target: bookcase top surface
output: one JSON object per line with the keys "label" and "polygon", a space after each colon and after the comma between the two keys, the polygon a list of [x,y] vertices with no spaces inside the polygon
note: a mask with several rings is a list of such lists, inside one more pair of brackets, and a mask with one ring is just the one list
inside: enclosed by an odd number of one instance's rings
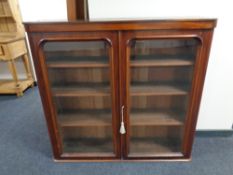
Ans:
{"label": "bookcase top surface", "polygon": [[25,22],[24,24],[27,32],[64,32],[87,31],[103,31],[126,30],[156,30],[163,29],[167,30],[172,29],[213,29],[216,25],[218,19],[211,19],[147,19],[141,20],[133,19],[135,20],[130,19],[105,21],[106,20],[91,20],[69,21],[55,21],[33,22]]}

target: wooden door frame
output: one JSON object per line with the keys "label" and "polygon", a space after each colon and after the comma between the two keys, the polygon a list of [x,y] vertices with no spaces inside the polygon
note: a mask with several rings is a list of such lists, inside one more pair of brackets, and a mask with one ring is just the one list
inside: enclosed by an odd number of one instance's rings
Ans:
{"label": "wooden door frame", "polygon": [[[58,33],[48,33],[43,35],[39,34],[32,34],[29,38],[32,48],[34,54],[33,56],[36,69],[37,75],[39,75],[38,80],[38,84],[39,88],[44,111],[49,131],[50,139],[52,144],[54,157],[56,161],[81,160],[79,161],[96,160],[106,161],[115,160],[120,160],[121,155],[120,150],[120,138],[119,134],[118,129],[120,125],[118,117],[119,115],[119,97],[118,84],[117,80],[119,79],[118,71],[118,55],[117,48],[118,50],[117,34],[111,31],[109,32],[78,32],[70,34]],[[107,41],[112,48],[109,51],[111,55],[110,66],[111,66],[110,73],[111,82],[112,108],[112,135],[114,154],[110,154],[106,156],[102,156],[101,153],[92,156],[85,156],[85,154],[74,153],[63,153],[62,139],[61,134],[57,131],[59,131],[59,127],[57,121],[56,107],[54,106],[51,89],[48,77],[48,72],[47,67],[45,61],[45,56],[43,50],[43,46],[46,42],[67,41],[98,41],[100,40]],[[39,50],[35,50],[36,47]]]}
{"label": "wooden door frame", "polygon": [[[163,159],[177,159],[175,160],[184,159],[189,160],[191,156],[192,145],[194,137],[195,130],[197,119],[197,115],[200,103],[204,80],[199,77],[205,77],[205,72],[208,60],[208,55],[206,55],[209,51],[209,47],[205,49],[207,50],[205,54],[202,53],[204,44],[201,42],[206,42],[205,40],[211,39],[212,36],[205,36],[206,33],[199,31],[188,31],[137,31],[133,32],[129,31],[124,31],[121,35],[120,41],[123,48],[121,51],[121,60],[120,58],[121,74],[120,78],[121,80],[121,106],[124,105],[125,107],[125,116],[124,120],[126,129],[126,134],[122,136],[122,145],[124,145],[124,150],[122,150],[124,159],[129,160],[142,159],[140,160],[158,159],[156,160]],[[190,92],[190,97],[188,107],[188,111],[186,115],[186,119],[184,125],[185,130],[183,134],[182,152],[179,154],[176,153],[164,156],[155,156],[157,155],[147,157],[145,156],[128,156],[129,152],[130,136],[130,110],[129,108],[130,104],[129,95],[130,79],[129,60],[129,44],[131,40],[136,39],[146,39],[144,40],[153,39],[170,39],[172,38],[195,38],[199,39],[202,44],[197,53],[195,65],[195,69],[193,73],[192,88]]]}
{"label": "wooden door frame", "polygon": [[88,1],[89,0],[66,0],[67,6],[67,17],[69,21],[80,20],[85,20],[89,19]]}

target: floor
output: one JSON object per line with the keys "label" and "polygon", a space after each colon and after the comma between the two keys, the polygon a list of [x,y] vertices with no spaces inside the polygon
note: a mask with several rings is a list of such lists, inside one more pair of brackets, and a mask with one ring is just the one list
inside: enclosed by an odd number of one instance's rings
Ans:
{"label": "floor", "polygon": [[51,149],[47,131],[37,87],[36,88],[27,90],[24,96],[19,98],[12,96],[0,96],[0,116],[1,120],[0,125],[0,175],[75,175],[82,174],[101,175],[105,174],[112,175],[117,175],[121,174],[128,175],[190,175],[233,175],[233,133],[229,132],[198,132],[196,136],[193,152],[193,158],[191,162],[159,162],[149,163],[150,162],[127,163],[56,163],[52,160]]}

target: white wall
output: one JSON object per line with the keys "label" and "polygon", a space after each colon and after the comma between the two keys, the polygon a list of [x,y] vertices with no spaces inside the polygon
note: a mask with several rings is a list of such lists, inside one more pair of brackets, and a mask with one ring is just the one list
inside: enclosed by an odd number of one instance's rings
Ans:
{"label": "white wall", "polygon": [[67,13],[66,4],[66,0],[18,0],[20,5],[23,21],[49,21],[53,20],[54,21],[67,20]]}
{"label": "white wall", "polygon": [[[168,0],[149,0],[145,1],[139,0],[89,0],[89,6],[90,18],[94,19],[107,18],[165,18],[208,17],[218,18],[218,24],[215,31],[211,54],[208,69],[199,115],[198,125],[197,129],[221,129],[226,130],[230,129],[233,122],[233,60],[231,51],[232,47],[231,41],[233,41],[233,36],[230,34],[233,29],[233,22],[231,18],[232,14],[231,1],[227,0],[218,0],[214,1],[210,0],[178,0],[174,1]],[[24,22],[25,21],[52,20],[62,20],[66,19],[66,0],[39,0],[41,1],[33,0],[30,1],[26,0],[19,0]]]}

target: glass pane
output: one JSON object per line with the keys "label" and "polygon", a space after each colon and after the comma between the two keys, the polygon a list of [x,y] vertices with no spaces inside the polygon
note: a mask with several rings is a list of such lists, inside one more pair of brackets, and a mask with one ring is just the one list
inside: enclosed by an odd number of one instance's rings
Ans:
{"label": "glass pane", "polygon": [[57,42],[47,42],[44,46],[45,61],[47,65],[49,78],[54,104],[57,114],[57,122],[59,127],[59,131],[62,138],[63,148],[63,152],[68,153],[89,153],[88,155],[94,156],[96,154],[103,156],[103,154],[114,153],[112,131],[111,93],[110,80],[110,68],[109,45],[104,41],[86,41],[66,42],[59,41]]}
{"label": "glass pane", "polygon": [[147,40],[132,40],[130,44],[130,116],[130,139],[129,156],[165,156],[172,153],[176,153],[180,154],[182,151],[182,142],[184,131],[184,125],[191,88],[191,86],[193,71],[197,50],[199,43],[197,39],[192,38],[188,39],[169,39]]}

